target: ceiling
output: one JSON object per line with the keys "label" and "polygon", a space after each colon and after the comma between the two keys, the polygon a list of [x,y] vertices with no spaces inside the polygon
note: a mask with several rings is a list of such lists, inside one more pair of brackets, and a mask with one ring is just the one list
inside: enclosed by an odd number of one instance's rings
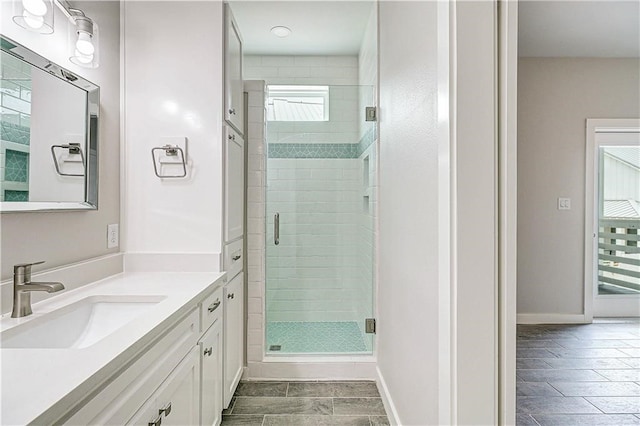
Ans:
{"label": "ceiling", "polygon": [[[230,3],[235,18],[243,38],[243,49],[245,54],[279,55],[283,54],[294,55],[352,55],[358,53],[366,26],[372,10],[373,1],[253,1],[237,0]],[[280,38],[270,33],[270,29],[275,26],[286,26],[293,31],[287,38]]]}
{"label": "ceiling", "polygon": [[519,56],[530,57],[640,57],[640,1],[616,1],[612,0],[590,1],[560,1],[520,0],[519,5]]}

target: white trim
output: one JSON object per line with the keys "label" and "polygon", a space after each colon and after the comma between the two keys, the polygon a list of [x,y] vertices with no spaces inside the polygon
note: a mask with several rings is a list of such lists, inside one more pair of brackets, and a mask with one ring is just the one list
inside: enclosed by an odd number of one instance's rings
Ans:
{"label": "white trim", "polygon": [[[377,386],[389,421],[391,426],[396,426],[401,425],[401,422],[398,413],[383,376],[381,372],[377,366],[376,369],[377,375],[376,380]],[[439,423],[442,424],[450,424],[448,423]]]}
{"label": "white trim", "polygon": [[248,362],[246,369],[243,375],[244,379],[249,380],[326,380],[376,380],[376,360],[370,356],[368,361],[352,362],[320,362],[316,361],[304,362],[299,358],[292,362]]}
{"label": "white trim", "polygon": [[498,44],[499,52],[498,70],[499,74],[499,151],[498,155],[499,167],[498,195],[499,203],[498,215],[499,219],[498,232],[499,261],[498,280],[499,284],[498,295],[499,346],[498,357],[499,361],[498,372],[498,424],[509,425],[516,423],[516,338],[517,299],[516,295],[517,285],[517,109],[518,49],[518,2],[500,0],[499,5],[499,40]]}
{"label": "white trim", "polygon": [[640,295],[602,295],[594,299],[594,311],[598,317],[640,317]]}
{"label": "white trim", "polygon": [[[586,322],[592,322],[594,316],[608,316],[616,311],[605,302],[606,300],[597,296],[597,283],[595,278],[597,274],[597,250],[594,240],[597,235],[598,226],[597,201],[594,196],[598,192],[596,174],[598,167],[598,159],[595,153],[599,145],[596,141],[596,135],[600,133],[633,133],[640,132],[640,119],[586,119],[586,126],[585,186],[584,273],[584,315]],[[619,305],[618,316],[638,315],[639,308],[632,303]],[[637,298],[632,297],[628,300],[637,302]],[[599,299],[597,304],[595,299]]]}
{"label": "white trim", "polygon": [[[452,221],[452,185],[452,134],[455,132],[451,125],[451,104],[455,103],[454,98],[450,96],[450,84],[454,70],[449,52],[453,41],[450,35],[450,29],[453,4],[437,2],[438,40],[438,138],[438,236],[438,308],[438,417],[439,424],[451,424],[454,414],[452,408],[453,392],[455,388],[454,369],[452,327],[456,318],[452,315],[451,304],[453,291],[452,286]],[[386,395],[385,407],[388,414],[396,410],[389,395]],[[384,380],[378,369],[380,388],[388,393]],[[397,413],[393,413],[391,424],[399,424]]]}
{"label": "white trim", "polygon": [[587,319],[584,314],[554,314],[548,313],[546,314],[517,314],[517,324],[575,324],[590,323],[592,319]]}

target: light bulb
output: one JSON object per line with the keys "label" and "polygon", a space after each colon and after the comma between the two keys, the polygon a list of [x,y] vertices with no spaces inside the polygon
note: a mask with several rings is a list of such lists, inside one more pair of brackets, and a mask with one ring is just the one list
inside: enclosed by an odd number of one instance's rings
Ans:
{"label": "light bulb", "polygon": [[76,48],[75,55],[75,59],[79,62],[83,64],[89,64],[93,61],[94,57],[93,53],[89,55],[84,54],[77,49]]}
{"label": "light bulb", "polygon": [[43,0],[22,0],[23,9],[33,15],[40,17],[44,16],[47,12],[47,6]]}
{"label": "light bulb", "polygon": [[89,34],[79,30],[78,35],[78,39],[76,43],[76,51],[80,53],[81,55],[86,56],[90,56],[92,57],[95,51],[95,48],[92,42],[91,37]]}
{"label": "light bulb", "polygon": [[24,22],[28,27],[33,29],[35,30],[39,29],[43,26],[44,22],[44,17],[42,16],[38,16],[31,13],[27,10],[25,9],[23,12],[23,18]]}

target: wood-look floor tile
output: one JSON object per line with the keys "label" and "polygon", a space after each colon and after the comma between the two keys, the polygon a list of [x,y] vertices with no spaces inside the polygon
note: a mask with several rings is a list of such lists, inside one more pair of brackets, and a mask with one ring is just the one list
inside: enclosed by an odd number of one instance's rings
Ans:
{"label": "wood-look floor tile", "polygon": [[516,370],[525,369],[548,369],[553,368],[542,359],[526,358],[516,359]]}
{"label": "wood-look floor tile", "polygon": [[264,419],[264,415],[223,415],[222,418],[221,426],[262,426]]}
{"label": "wood-look floor tile", "polygon": [[272,397],[282,397],[286,396],[288,382],[271,382],[245,381],[239,383],[235,395],[238,396],[249,396]]}
{"label": "wood-look floor tile", "polygon": [[610,414],[640,414],[640,397],[588,397],[587,400],[592,404],[605,413]]}
{"label": "wood-look floor tile", "polygon": [[581,358],[577,359],[569,358],[553,358],[549,359],[544,359],[544,362],[554,369],[622,369],[627,368],[628,365],[624,362],[625,358],[620,359],[612,358]]}
{"label": "wood-look floor tile", "polygon": [[390,424],[389,419],[385,416],[369,416],[371,426],[389,426]]}
{"label": "wood-look floor tile", "polygon": [[517,414],[516,417],[516,426],[539,426],[537,422],[533,419],[530,414]]}
{"label": "wood-look floor tile", "polygon": [[620,358],[629,357],[630,355],[614,348],[585,348],[563,349],[551,348],[547,350],[552,353],[557,357],[566,358]]}
{"label": "wood-look floor tile", "polygon": [[617,426],[640,425],[640,419],[632,415],[618,415],[596,414],[534,414],[533,416],[540,426]]}
{"label": "wood-look floor tile", "polygon": [[640,381],[640,370],[636,369],[628,368],[630,369],[610,370],[594,370],[599,374],[603,376],[607,379],[611,381],[620,381],[618,382],[627,381],[634,381],[632,382]]}
{"label": "wood-look floor tile", "polygon": [[233,409],[233,414],[298,414],[321,415],[333,415],[333,408],[331,398],[291,398],[269,397],[238,397]]}
{"label": "wood-look floor tile", "polygon": [[640,396],[640,386],[632,382],[551,382],[550,385],[566,396],[596,396],[617,396],[621,397],[634,396]]}
{"label": "wood-look floor tile", "polygon": [[583,398],[577,397],[517,397],[517,412],[524,414],[554,413],[571,414],[585,414],[600,413],[600,411]]}
{"label": "wood-look floor tile", "polygon": [[[549,382],[553,381],[558,382],[595,381],[607,381],[607,379],[593,370],[572,370],[568,369],[564,370],[555,369],[541,370],[519,370],[516,374],[526,382]],[[619,370],[598,370],[598,372],[617,371],[621,371]]]}
{"label": "wood-look floor tile", "polygon": [[266,415],[264,421],[264,426],[370,426],[369,416],[322,416],[318,415],[314,416],[304,415]]}
{"label": "wood-look floor tile", "polygon": [[334,413],[337,415],[386,415],[381,398],[334,398],[333,403]]}
{"label": "wood-look floor tile", "polygon": [[516,382],[516,394],[519,396],[562,396],[562,394],[557,390],[549,384],[545,382]]}

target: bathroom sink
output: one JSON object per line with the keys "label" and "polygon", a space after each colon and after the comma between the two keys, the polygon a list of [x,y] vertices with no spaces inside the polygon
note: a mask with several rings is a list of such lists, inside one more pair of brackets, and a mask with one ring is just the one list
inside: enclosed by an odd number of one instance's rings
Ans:
{"label": "bathroom sink", "polygon": [[165,296],[92,296],[78,301],[69,305],[42,315],[29,321],[0,333],[0,347],[5,348],[74,348],[79,349],[91,346],[147,312],[165,298]]}

